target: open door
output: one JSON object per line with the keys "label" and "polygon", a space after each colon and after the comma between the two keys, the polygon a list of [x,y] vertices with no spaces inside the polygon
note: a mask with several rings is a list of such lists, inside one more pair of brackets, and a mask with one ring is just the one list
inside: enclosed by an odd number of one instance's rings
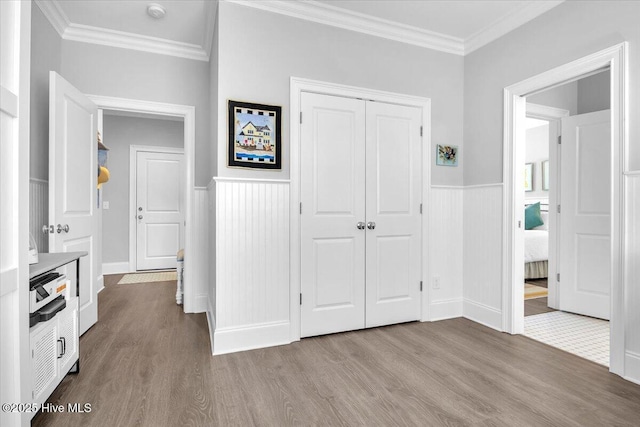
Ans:
{"label": "open door", "polygon": [[98,111],[97,106],[78,90],[52,70],[50,74],[49,149],[49,219],[50,223],[49,248],[50,252],[63,252],[86,251],[88,256],[80,258],[80,277],[76,279],[74,265],[67,269],[66,275],[79,285],[79,331],[81,335],[97,322],[97,311],[96,254],[99,223],[97,213],[97,125]]}
{"label": "open door", "polygon": [[597,112],[562,118],[561,171],[560,250],[559,268],[560,310],[609,320],[610,316],[611,264],[611,119],[610,109]]}

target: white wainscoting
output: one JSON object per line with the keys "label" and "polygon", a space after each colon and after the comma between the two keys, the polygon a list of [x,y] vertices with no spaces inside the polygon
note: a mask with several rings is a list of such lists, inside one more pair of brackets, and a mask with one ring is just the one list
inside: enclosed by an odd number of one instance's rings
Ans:
{"label": "white wainscoting", "polygon": [[430,237],[428,258],[430,279],[426,285],[429,296],[429,320],[433,321],[461,317],[463,313],[463,211],[464,187],[444,186],[432,186],[429,205]]}
{"label": "white wainscoting", "polygon": [[289,318],[289,182],[280,180],[257,180],[222,178],[216,178],[216,244],[215,329],[213,341],[214,354],[218,354],[290,343]]}
{"label": "white wainscoting", "polygon": [[206,187],[194,187],[194,196],[193,231],[189,236],[194,239],[192,246],[194,254],[184,254],[193,258],[190,265],[193,271],[184,271],[184,279],[185,283],[189,282],[190,289],[193,296],[193,313],[206,313],[208,308],[209,258],[209,243],[208,239],[209,235],[208,193]]}
{"label": "white wainscoting", "polygon": [[215,220],[216,216],[215,205],[216,207],[215,199],[216,195],[215,188],[215,181],[212,179],[207,187],[207,191],[208,205],[207,209],[208,215],[208,225],[209,237],[208,248],[209,252],[208,261],[208,293],[207,316],[210,337],[211,351],[213,355],[213,342],[216,323],[215,318],[216,314],[215,310],[216,292],[216,254],[215,250],[216,242],[216,231]]}
{"label": "white wainscoting", "polygon": [[625,199],[625,214],[626,220],[625,225],[624,242],[626,255],[624,261],[625,267],[624,280],[625,288],[624,293],[625,297],[626,329],[626,334],[624,370],[625,378],[636,383],[640,384],[640,310],[637,309],[640,305],[640,242],[640,172],[626,173],[624,177]]}
{"label": "white wainscoting", "polygon": [[467,318],[497,330],[503,330],[502,319],[502,265],[503,261],[502,244],[502,217],[503,213],[502,184],[491,184],[465,187],[463,207],[464,215],[463,223],[464,245],[463,257],[464,261],[464,294],[463,315]]}
{"label": "white wainscoting", "polygon": [[44,253],[48,252],[48,236],[42,232],[42,226],[48,224],[48,181],[34,178],[30,178],[29,191],[29,229],[35,240],[40,253]]}

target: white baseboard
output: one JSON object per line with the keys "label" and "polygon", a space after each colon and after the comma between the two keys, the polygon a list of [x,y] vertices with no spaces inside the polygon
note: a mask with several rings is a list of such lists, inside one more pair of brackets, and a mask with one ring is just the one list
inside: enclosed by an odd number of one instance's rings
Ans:
{"label": "white baseboard", "polygon": [[208,295],[206,294],[201,294],[196,296],[194,300],[193,313],[204,313],[208,311],[209,302]]}
{"label": "white baseboard", "polygon": [[481,303],[465,299],[463,303],[463,317],[476,322],[493,329],[500,331],[502,331],[502,311]]}
{"label": "white baseboard", "polygon": [[214,349],[213,354],[217,355],[235,352],[275,346],[282,345],[290,343],[290,323],[286,321],[284,322],[279,322],[251,325],[239,328],[232,328],[215,330],[213,344]]}
{"label": "white baseboard", "polygon": [[463,313],[463,302],[462,298],[454,298],[454,299],[435,301],[430,304],[429,313],[430,311],[430,321],[436,321],[460,317],[462,317]]}
{"label": "white baseboard", "polygon": [[113,274],[117,274],[130,273],[132,272],[129,265],[128,261],[124,262],[104,263],[103,262],[102,267],[103,275]]}
{"label": "white baseboard", "polygon": [[97,293],[101,292],[104,288],[104,276],[102,275],[98,277],[96,281],[97,289]]}
{"label": "white baseboard", "polygon": [[640,385],[640,354],[629,351],[625,351],[625,374],[623,378],[629,381]]}
{"label": "white baseboard", "polygon": [[213,356],[214,352],[214,341],[215,321],[215,317],[213,307],[210,300],[208,299],[207,298],[208,303],[207,316],[207,321],[209,330],[211,350],[211,353]]}

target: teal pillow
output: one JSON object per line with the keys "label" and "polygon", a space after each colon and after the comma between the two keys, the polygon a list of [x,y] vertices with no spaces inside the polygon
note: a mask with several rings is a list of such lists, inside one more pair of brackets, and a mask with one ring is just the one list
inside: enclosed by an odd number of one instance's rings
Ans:
{"label": "teal pillow", "polygon": [[530,205],[525,208],[525,230],[530,230],[536,227],[540,226],[544,224],[540,212],[540,204],[538,201],[537,203]]}

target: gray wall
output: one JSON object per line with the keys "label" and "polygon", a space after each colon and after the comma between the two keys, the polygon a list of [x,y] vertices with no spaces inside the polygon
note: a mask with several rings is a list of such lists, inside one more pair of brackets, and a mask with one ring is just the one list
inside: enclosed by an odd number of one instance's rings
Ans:
{"label": "gray wall", "polygon": [[571,83],[565,84],[539,93],[531,96],[527,97],[527,102],[530,103],[564,109],[569,111],[571,116],[572,115],[578,114],[578,82],[576,81]]}
{"label": "gray wall", "polygon": [[531,96],[527,97],[527,102],[537,104],[568,110],[571,115],[582,114],[609,109],[610,107],[610,73],[609,70],[569,83],[553,88]]}
{"label": "gray wall", "polygon": [[[291,76],[432,98],[431,132],[433,146],[428,148],[434,151],[436,143],[462,146],[463,94],[463,57],[422,48],[324,25],[245,7],[221,1],[219,5],[219,26],[220,48],[219,56],[218,141],[218,175],[229,177],[245,177],[283,179],[289,179],[289,89]],[[226,164],[227,147],[226,104],[229,99],[283,106],[283,167],[281,171],[262,171],[228,168]],[[464,147],[461,151],[460,167],[432,167],[432,183],[458,185],[463,183],[463,165],[468,157]],[[247,61],[247,55],[260,51],[259,62]]]}
{"label": "gray wall", "polygon": [[209,63],[202,61],[198,61],[125,49],[75,42],[65,40],[62,44],[62,62],[61,75],[83,93],[195,106],[196,120],[195,177],[195,186],[207,185],[210,177],[209,152],[210,143],[209,136]]}
{"label": "gray wall", "polygon": [[578,92],[577,96],[578,114],[584,114],[597,111],[605,110],[610,108],[610,72],[606,71],[580,80],[578,82]]}
{"label": "gray wall", "polygon": [[[637,20],[640,15],[640,2],[565,2],[553,9],[492,43],[466,56],[464,71],[464,147],[465,153],[464,182],[468,185],[502,182],[503,88],[556,67],[625,41],[629,41],[629,118],[638,117],[640,110],[640,27]],[[640,169],[640,144],[634,144],[640,137],[640,121],[634,120],[629,123],[630,149],[630,170]]]}
{"label": "gray wall", "polygon": [[61,39],[38,7],[34,5],[32,12],[31,64],[30,123],[30,177],[39,179],[48,180],[49,102],[49,70],[60,72],[61,54]]}
{"label": "gray wall", "polygon": [[111,208],[102,210],[103,240],[102,244],[103,256],[103,263],[124,262],[129,261],[129,233],[130,157],[130,145],[141,145],[163,147],[183,147],[184,131],[183,121],[177,121],[107,115],[105,114],[103,120],[103,142],[110,149],[108,157],[108,167],[110,174],[110,180],[103,185],[102,200],[109,202]]}

